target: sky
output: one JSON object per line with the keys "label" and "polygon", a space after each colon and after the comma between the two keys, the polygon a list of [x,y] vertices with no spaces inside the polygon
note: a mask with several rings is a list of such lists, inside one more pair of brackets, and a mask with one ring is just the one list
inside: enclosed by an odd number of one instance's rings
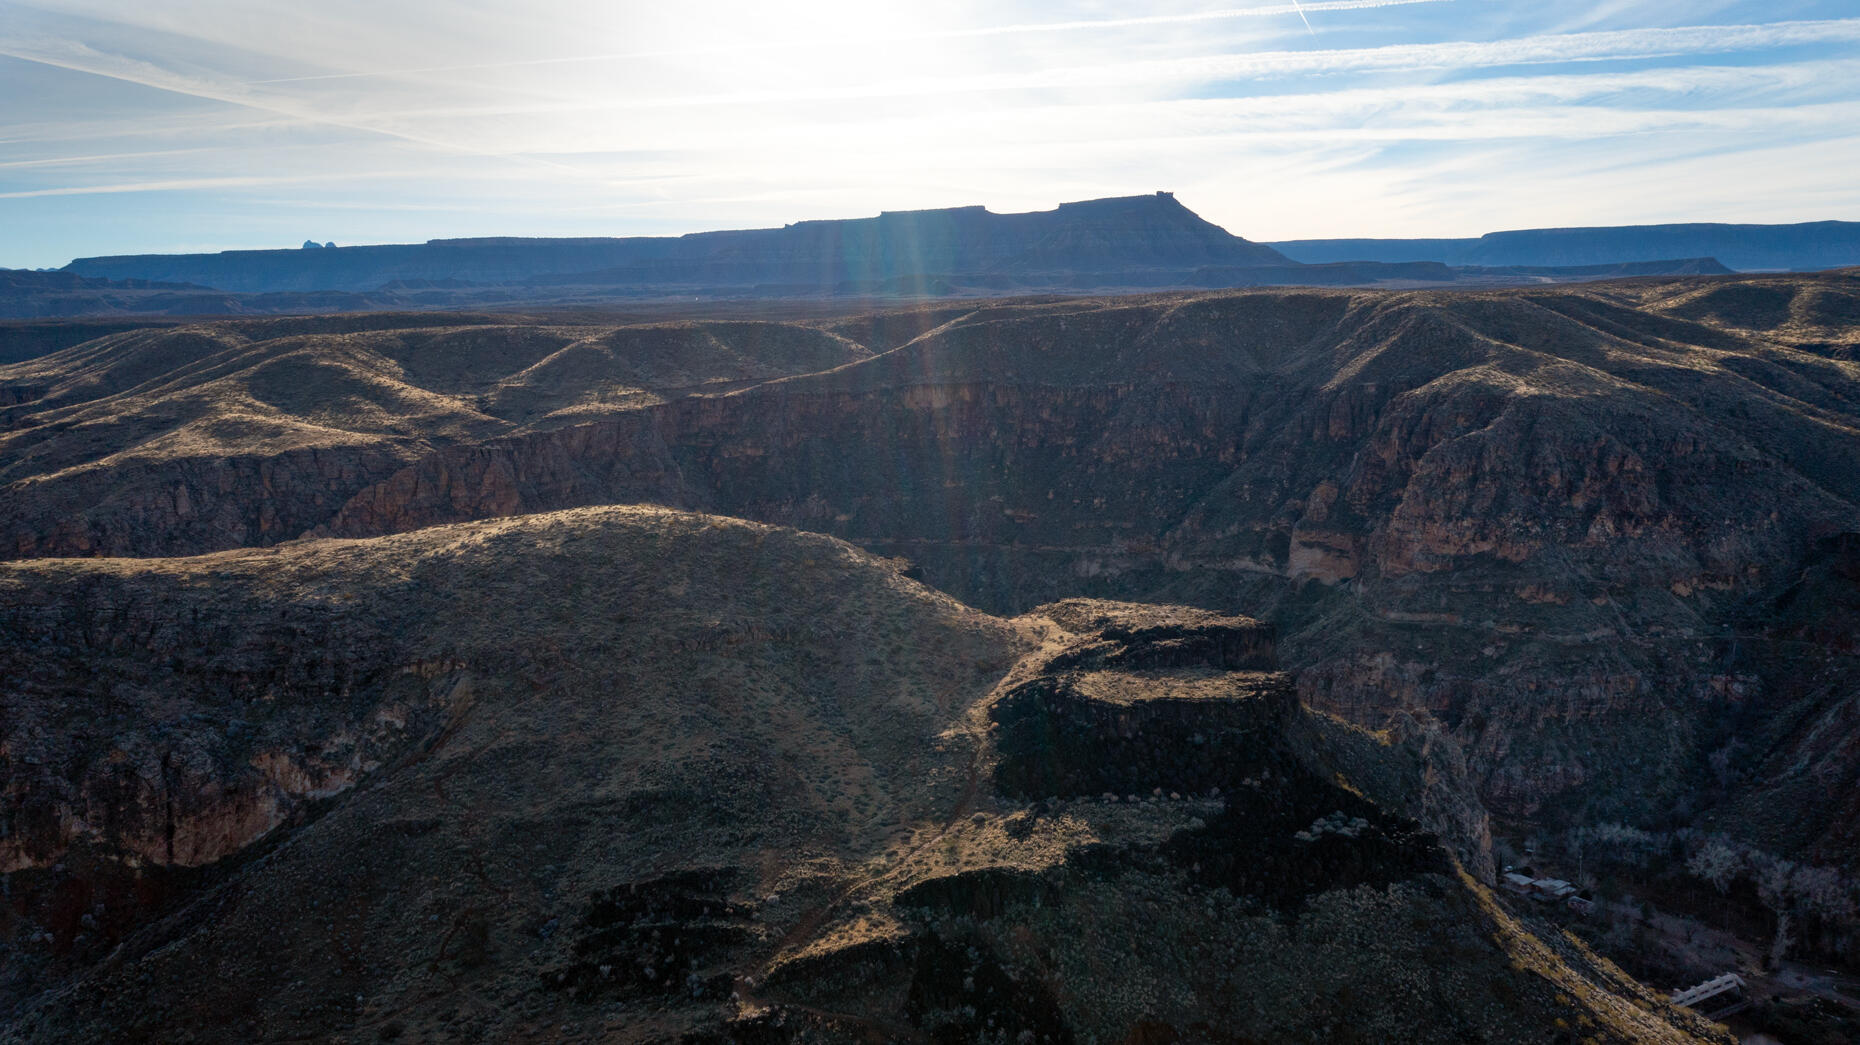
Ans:
{"label": "sky", "polygon": [[1067,200],[1168,190],[1201,215],[1248,239],[1463,236],[1510,228],[1694,221],[1781,222],[1860,218],[1860,0],[1346,0],[1157,2],[654,0],[315,0],[0,0],[0,267],[52,267],[86,255],[421,241],[442,237],[663,235],[978,203],[998,212],[1045,209]]}

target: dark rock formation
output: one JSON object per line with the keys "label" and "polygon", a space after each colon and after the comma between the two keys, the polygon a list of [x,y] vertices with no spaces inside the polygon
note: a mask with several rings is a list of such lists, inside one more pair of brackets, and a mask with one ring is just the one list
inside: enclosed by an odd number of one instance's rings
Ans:
{"label": "dark rock formation", "polygon": [[[1269,629],[1254,620],[1180,611],[1166,615],[1144,608],[1076,600],[1039,611],[1065,627],[1091,636],[1047,660],[1043,674],[1008,691],[990,709],[1001,759],[994,774],[998,789],[1020,797],[1124,795],[1156,789],[1197,794],[1235,786],[1270,763],[1298,706],[1292,679],[1272,670],[1276,665]],[[1163,686],[1149,675],[1185,670],[1218,670],[1218,677],[1176,677]]]}
{"label": "dark rock formation", "polygon": [[[937,814],[953,793],[944,751],[927,741],[957,703],[985,690],[1014,654],[1009,629],[897,577],[892,566],[825,539],[649,510],[610,510],[460,531],[438,541],[316,545],[195,560],[94,560],[85,568],[50,562],[0,571],[1,838],[6,884],[3,1036],[26,1034],[14,1007],[70,978],[93,976],[78,1012],[49,1022],[67,1040],[260,1040],[360,1021],[374,1030],[427,1009],[413,983],[479,975],[535,999],[664,996],[658,958],[728,957],[770,930],[745,928],[741,891],[774,892],[786,870],[763,867],[741,881],[718,868],[756,866],[766,850],[802,867],[860,837],[863,848]],[[681,1004],[727,1008],[728,980],[700,999],[690,994],[683,970],[669,992]],[[555,590],[557,609],[531,613],[536,584]],[[137,959],[93,967],[119,943]],[[831,617],[838,639],[822,644],[810,632]],[[881,711],[865,706],[872,693],[892,694]],[[667,921],[691,935],[654,934]]]}

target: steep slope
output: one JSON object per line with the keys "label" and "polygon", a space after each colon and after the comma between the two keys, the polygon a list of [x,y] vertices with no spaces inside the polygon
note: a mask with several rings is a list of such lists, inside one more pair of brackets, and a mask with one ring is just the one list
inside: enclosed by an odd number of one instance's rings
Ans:
{"label": "steep slope", "polygon": [[1518,921],[1411,818],[1438,819],[1457,785],[1420,782],[1418,755],[1299,709],[1258,622],[1178,609],[1070,601],[1011,622],[987,617],[901,577],[898,566],[821,536],[663,510],[605,508],[179,560],[38,561],[0,569],[7,698],[8,1041],[554,1040],[673,1041],[1046,1040],[1330,1040],[1345,1027],[1387,1041],[1559,1041],[1568,1029],[1606,1041],[1719,1040],[1562,936]]}

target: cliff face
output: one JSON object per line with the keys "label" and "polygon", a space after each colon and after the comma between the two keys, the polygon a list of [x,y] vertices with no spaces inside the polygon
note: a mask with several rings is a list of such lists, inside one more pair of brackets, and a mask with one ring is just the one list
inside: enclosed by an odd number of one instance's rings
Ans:
{"label": "cliff face", "polygon": [[1507,914],[1471,873],[1487,859],[1481,839],[1435,814],[1466,782],[1449,772],[1422,783],[1420,749],[1300,709],[1267,625],[1199,610],[1071,600],[1010,621],[987,617],[900,576],[900,566],[822,536],[651,508],[601,508],[186,559],[39,561],[0,567],[6,700],[6,1037],[40,1041],[285,1041],[308,1037],[514,1040],[547,1034],[647,1042],[935,1040],[1169,1040],[1221,1031],[1257,1041],[1322,1037],[1344,1026],[1390,1041],[1442,1041],[1441,1023],[1491,1039],[1555,1042],[1560,1022],[1613,1041],[1721,1040],[1568,940]]}
{"label": "cliff face", "polygon": [[[391,444],[287,451],[265,456],[227,454],[204,459],[134,460],[112,465],[104,476],[88,471],[21,483],[12,488],[0,528],[9,540],[12,557],[79,556],[146,556],[172,552],[271,544],[300,534],[371,482],[403,465],[412,454]],[[263,496],[277,490],[291,491],[285,498]]]}

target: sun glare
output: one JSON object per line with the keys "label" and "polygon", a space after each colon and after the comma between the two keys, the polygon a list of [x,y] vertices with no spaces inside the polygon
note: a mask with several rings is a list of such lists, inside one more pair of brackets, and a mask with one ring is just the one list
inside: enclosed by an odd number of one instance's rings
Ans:
{"label": "sun glare", "polygon": [[622,17],[650,48],[695,56],[784,52],[793,56],[794,74],[807,79],[837,69],[896,57],[898,48],[917,45],[935,26],[922,7],[866,3],[851,0],[823,0],[802,4],[771,4],[747,0],[702,0],[645,13],[633,12]]}

